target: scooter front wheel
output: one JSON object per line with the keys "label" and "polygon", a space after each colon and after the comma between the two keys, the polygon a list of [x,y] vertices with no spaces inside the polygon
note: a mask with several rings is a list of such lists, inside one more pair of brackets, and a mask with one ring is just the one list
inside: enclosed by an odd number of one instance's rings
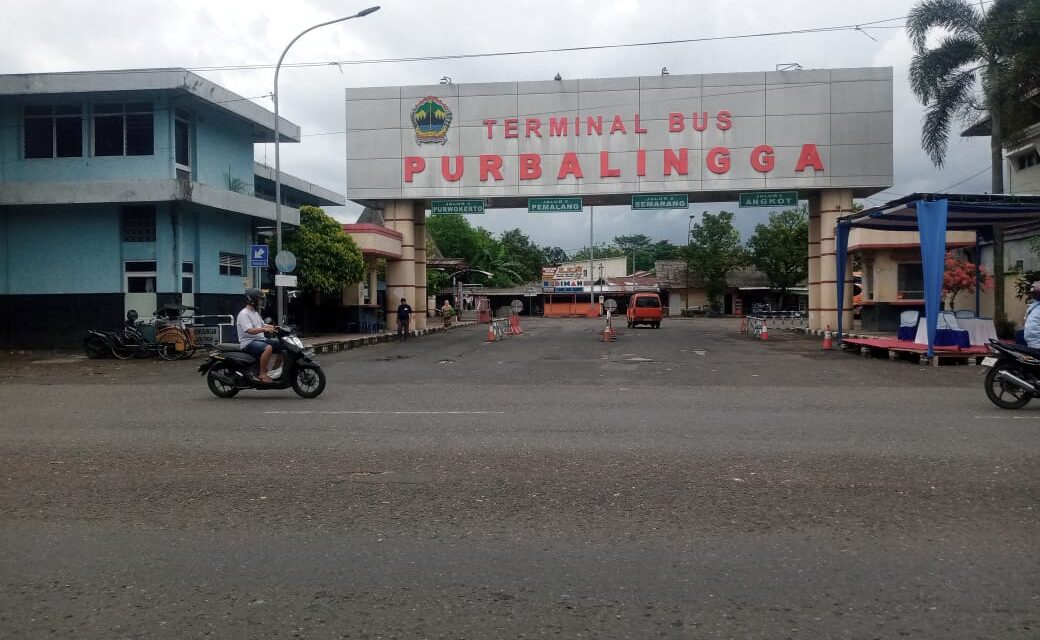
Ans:
{"label": "scooter front wheel", "polygon": [[222,398],[229,398],[233,397],[238,393],[240,389],[232,383],[226,381],[232,377],[231,371],[225,366],[220,365],[212,368],[207,374],[207,383],[210,390],[215,396]]}
{"label": "scooter front wheel", "polygon": [[320,367],[312,365],[301,365],[296,369],[292,384],[293,390],[300,396],[306,398],[315,398],[323,392],[326,384],[326,378],[324,372]]}
{"label": "scooter front wheel", "polygon": [[1027,405],[1033,397],[1028,391],[997,377],[1000,372],[1006,370],[1015,371],[1006,363],[997,362],[988,372],[985,379],[985,391],[987,396],[993,404],[1004,409],[1019,409]]}

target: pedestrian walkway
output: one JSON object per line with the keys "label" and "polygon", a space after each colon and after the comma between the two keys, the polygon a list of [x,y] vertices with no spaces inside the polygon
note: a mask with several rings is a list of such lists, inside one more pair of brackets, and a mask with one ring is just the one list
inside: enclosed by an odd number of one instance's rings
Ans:
{"label": "pedestrian walkway", "polygon": [[[353,349],[358,347],[389,342],[397,339],[396,333],[390,332],[373,333],[325,334],[301,338],[306,346],[312,348],[319,354],[336,352]],[[444,332],[456,328],[476,325],[477,322],[455,322],[449,327],[439,326],[430,326],[425,329],[409,331],[409,337],[418,337],[429,334]]]}

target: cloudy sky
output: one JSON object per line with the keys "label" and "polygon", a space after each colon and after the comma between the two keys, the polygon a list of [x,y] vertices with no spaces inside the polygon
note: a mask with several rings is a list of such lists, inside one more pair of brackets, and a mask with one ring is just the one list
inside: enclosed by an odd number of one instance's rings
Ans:
{"label": "cloudy sky", "polygon": [[[657,75],[664,66],[673,74],[774,70],[778,64],[799,63],[804,69],[891,65],[895,75],[894,186],[863,204],[870,206],[916,191],[987,191],[989,184],[987,140],[952,138],[946,167],[936,170],[919,147],[921,109],[908,88],[906,71],[912,53],[901,25],[913,1],[881,0],[866,3],[826,0],[532,0],[517,3],[492,0],[382,1],[381,10],[365,18],[318,29],[295,43],[284,64],[327,63],[309,66],[282,66],[279,88],[282,115],[302,127],[302,143],[282,145],[283,170],[341,193],[345,190],[344,87],[428,84],[447,76],[457,83],[551,79],[558,72],[566,79]],[[274,62],[295,35],[310,26],[367,8],[369,2],[318,0],[273,1],[263,0],[115,0],[103,3],[66,0],[3,0],[0,4],[0,74],[154,67],[186,67],[270,109]],[[577,249],[588,244],[588,215],[529,216],[526,211],[496,210],[470,220],[494,232],[520,227],[538,244]],[[615,236],[635,232],[684,244],[688,221],[686,211],[631,214],[626,208],[596,210],[596,244]],[[539,53],[442,61],[426,60],[436,56],[727,37],[885,22],[885,28],[752,37],[564,53]],[[766,213],[722,203],[695,209],[734,211],[745,235]],[[360,210],[353,206],[329,211],[345,222],[353,222]],[[257,146],[257,159],[273,165],[273,146]],[[355,64],[360,61],[412,58],[418,61]],[[259,67],[242,70],[225,69],[236,66]]]}

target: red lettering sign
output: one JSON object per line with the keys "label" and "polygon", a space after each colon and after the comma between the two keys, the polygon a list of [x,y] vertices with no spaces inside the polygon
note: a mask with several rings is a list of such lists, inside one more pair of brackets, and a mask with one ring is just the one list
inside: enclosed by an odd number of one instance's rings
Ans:
{"label": "red lettering sign", "polygon": [[519,120],[516,118],[508,118],[504,120],[504,138],[518,138],[518,124]]}
{"label": "red lettering sign", "polygon": [[681,132],[684,128],[684,114],[673,112],[669,114],[669,132]]}
{"label": "red lettering sign", "polygon": [[536,118],[530,118],[526,120],[526,137],[528,138],[532,137],[532,133],[536,137],[541,138],[542,136],[540,130],[542,124],[540,119]]}
{"label": "red lettering sign", "polygon": [[600,151],[600,176],[604,178],[609,177],[619,177],[621,173],[620,168],[610,168],[609,155],[609,151]]}
{"label": "red lettering sign", "polygon": [[637,152],[637,176],[642,177],[646,176],[646,149],[638,149]]}
{"label": "red lettering sign", "polygon": [[555,117],[550,117],[549,122],[549,137],[566,137],[568,134],[568,117],[557,118]]}
{"label": "red lettering sign", "polygon": [[542,170],[540,165],[541,157],[539,154],[520,154],[519,157],[520,166],[519,171],[519,180],[534,180],[540,178],[542,174]]}
{"label": "red lettering sign", "polygon": [[424,158],[416,156],[408,156],[404,158],[404,182],[413,182],[413,176],[418,173],[422,173],[425,169],[425,162]]}
{"label": "red lettering sign", "polygon": [[634,132],[638,134],[642,134],[647,133],[647,130],[641,126],[640,114],[636,113],[634,117]]}
{"label": "red lettering sign", "polygon": [[817,171],[823,171],[824,167],[817,148],[816,144],[803,144],[801,152],[795,168],[796,172],[803,172],[805,168],[810,166]]}
{"label": "red lettering sign", "polygon": [[497,182],[504,179],[501,173],[502,159],[500,155],[482,155],[479,157],[480,167],[480,173],[479,178],[481,182],[486,182],[491,174]]}
{"label": "red lettering sign", "polygon": [[561,160],[561,164],[557,179],[561,180],[570,175],[580,179],[584,177],[576,152],[566,152]]}
{"label": "red lettering sign", "polygon": [[664,171],[665,176],[672,175],[673,168],[679,175],[688,175],[688,148],[680,148],[678,156],[673,149],[664,149],[663,153]]}
{"label": "red lettering sign", "polygon": [[623,133],[627,133],[625,125],[620,115],[616,115],[611,126],[609,133],[612,135],[618,132]]}
{"label": "red lettering sign", "polygon": [[757,171],[763,173],[767,173],[773,170],[775,165],[774,150],[770,145],[759,145],[753,149],[750,158],[751,165]]}
{"label": "red lettering sign", "polygon": [[730,151],[725,147],[714,147],[708,152],[706,160],[708,169],[713,173],[718,174],[723,174],[728,172],[730,168]]}
{"label": "red lettering sign", "polygon": [[707,128],[709,120],[709,114],[706,112],[699,113],[691,113],[692,128],[699,132],[703,132]]}
{"label": "red lettering sign", "polygon": [[462,178],[464,170],[464,156],[455,156],[456,167],[454,171],[451,170],[450,165],[451,158],[448,156],[443,156],[441,159],[441,166],[442,174],[446,181],[451,182],[455,182]]}
{"label": "red lettering sign", "polygon": [[492,119],[488,119],[483,121],[483,123],[486,127],[487,133],[487,139],[493,139],[493,127],[497,121]]}
{"label": "red lettering sign", "polygon": [[717,122],[717,128],[723,131],[731,129],[732,125],[731,113],[726,110],[721,110],[716,114]]}

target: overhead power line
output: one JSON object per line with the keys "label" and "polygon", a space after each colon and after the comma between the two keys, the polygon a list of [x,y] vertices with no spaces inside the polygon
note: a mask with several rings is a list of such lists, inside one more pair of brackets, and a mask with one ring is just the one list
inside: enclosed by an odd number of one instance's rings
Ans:
{"label": "overhead power line", "polygon": [[[288,63],[283,63],[281,67],[308,67],[338,65],[359,65],[468,59],[588,51],[697,43],[782,36],[850,31],[860,31],[866,29],[903,28],[903,25],[891,25],[885,24],[905,19],[905,15],[900,17],[847,25],[744,34],[627,43],[621,43],[540,49],[460,54],[451,54],[343,61],[323,61]],[[256,64],[254,65],[230,65],[189,67],[190,71],[261,70],[275,68],[274,64]]]}

